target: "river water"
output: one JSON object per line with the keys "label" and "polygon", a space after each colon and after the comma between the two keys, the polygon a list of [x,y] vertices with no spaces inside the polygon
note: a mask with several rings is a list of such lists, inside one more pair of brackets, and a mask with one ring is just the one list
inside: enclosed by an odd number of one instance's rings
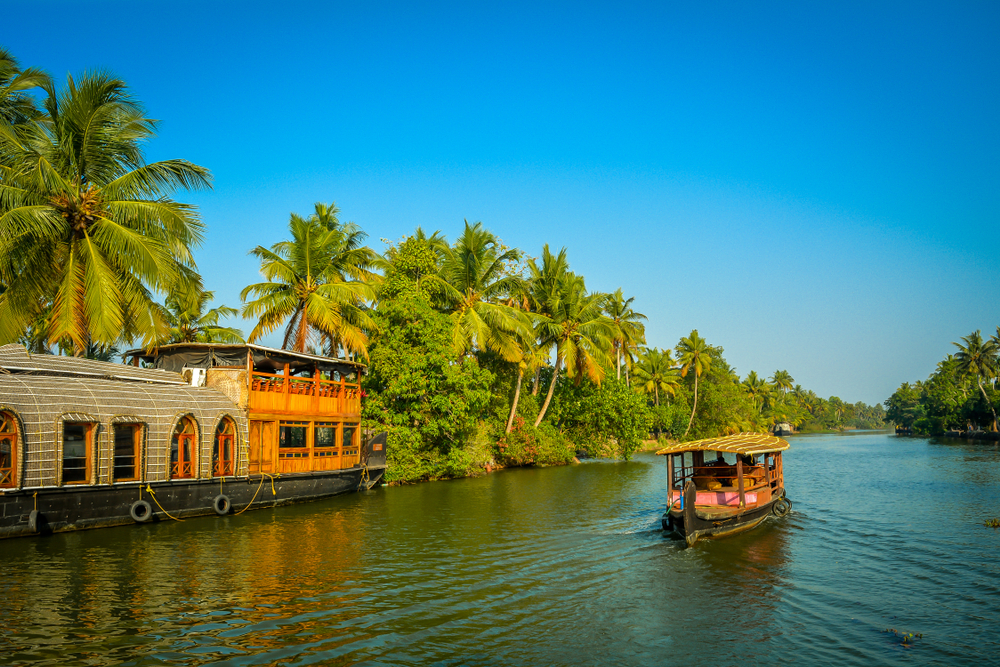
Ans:
{"label": "river water", "polygon": [[[0,665],[347,665],[351,664],[544,665],[837,664],[998,664],[1000,654],[1000,531],[983,526],[984,519],[1000,515],[1000,453],[996,444],[857,433],[792,437],[784,468],[793,513],[749,533],[687,549],[658,530],[664,503],[665,463],[644,453],[629,463],[598,461],[558,468],[507,470],[481,478],[374,490],[308,504],[242,514],[0,542]],[[923,634],[908,644],[899,637],[909,632]]]}

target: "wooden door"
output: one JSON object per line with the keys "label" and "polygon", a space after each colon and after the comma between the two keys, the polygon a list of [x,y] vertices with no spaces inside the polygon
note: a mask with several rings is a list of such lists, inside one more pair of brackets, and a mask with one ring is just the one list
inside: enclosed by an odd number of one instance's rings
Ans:
{"label": "wooden door", "polygon": [[274,422],[260,421],[250,421],[249,451],[249,466],[248,470],[249,474],[273,473],[274,460],[275,434]]}

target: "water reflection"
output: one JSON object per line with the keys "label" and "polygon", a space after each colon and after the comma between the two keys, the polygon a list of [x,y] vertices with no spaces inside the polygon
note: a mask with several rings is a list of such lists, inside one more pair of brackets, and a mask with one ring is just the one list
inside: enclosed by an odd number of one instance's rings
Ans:
{"label": "water reflection", "polygon": [[[993,629],[1000,624],[1000,565],[993,556],[1000,532],[981,527],[984,508],[1000,506],[1000,456],[993,444],[983,447],[872,434],[866,437],[813,436],[795,441],[785,470],[795,507],[791,515],[730,538],[703,541],[690,550],[657,529],[665,500],[663,459],[641,455],[631,464],[602,462],[563,468],[507,471],[479,479],[386,489],[315,503],[217,518],[0,542],[0,663],[25,665],[282,664],[626,664],[779,662],[801,654],[829,664],[972,663],[990,660]],[[887,627],[925,633],[912,658],[880,632]]]}

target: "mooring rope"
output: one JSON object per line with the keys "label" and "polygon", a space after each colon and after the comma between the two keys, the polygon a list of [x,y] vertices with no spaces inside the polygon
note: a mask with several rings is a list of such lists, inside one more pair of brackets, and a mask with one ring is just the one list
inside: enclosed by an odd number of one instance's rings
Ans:
{"label": "mooring rope", "polygon": [[156,497],[155,493],[147,483],[146,490],[147,492],[152,498],[156,504],[165,515],[174,520],[179,522],[183,522],[184,520],[173,516],[163,508]]}
{"label": "mooring rope", "polygon": [[358,482],[358,491],[360,491],[362,486],[365,487],[365,491],[371,491],[373,486],[375,486],[375,482],[371,481],[371,477],[368,473],[368,464],[364,462],[361,466],[361,478]]}
{"label": "mooring rope", "polygon": [[270,478],[272,491],[272,495],[276,496],[276,491],[274,485],[274,476],[266,473],[261,473],[260,482],[257,489],[248,505],[238,512],[234,513],[234,516],[241,514],[251,507],[262,487],[265,476]]}

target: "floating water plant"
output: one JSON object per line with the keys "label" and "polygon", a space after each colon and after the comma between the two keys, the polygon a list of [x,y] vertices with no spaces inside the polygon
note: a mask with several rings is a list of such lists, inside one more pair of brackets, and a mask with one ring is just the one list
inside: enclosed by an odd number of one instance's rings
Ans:
{"label": "floating water plant", "polygon": [[984,521],[984,526],[995,528],[1000,528],[1000,518],[992,518]]}
{"label": "floating water plant", "polygon": [[914,646],[914,641],[923,637],[922,633],[901,632],[891,628],[885,630],[882,632],[893,634],[895,639],[897,639],[902,646],[910,647]]}

